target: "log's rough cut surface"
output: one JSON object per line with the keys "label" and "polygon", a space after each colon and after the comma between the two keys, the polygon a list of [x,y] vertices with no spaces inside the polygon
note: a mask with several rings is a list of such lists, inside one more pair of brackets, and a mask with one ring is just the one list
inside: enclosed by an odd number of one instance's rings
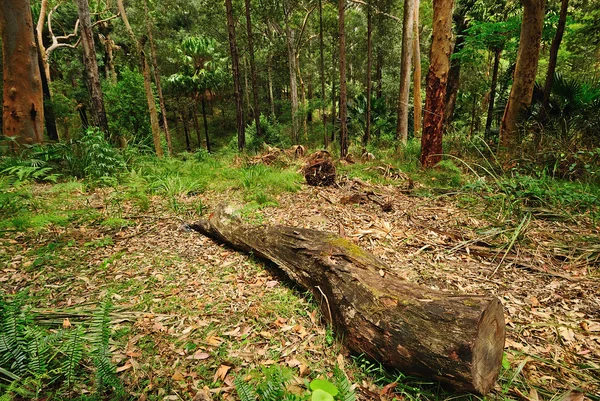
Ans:
{"label": "log's rough cut surface", "polygon": [[249,252],[272,261],[294,281],[311,292],[319,302],[321,310],[349,349],[357,353],[363,353],[389,367],[398,369],[406,374],[414,374],[443,381],[460,390],[486,394],[492,389],[499,373],[504,348],[505,328],[502,303],[494,296],[456,295],[413,284],[393,274],[385,263],[348,240],[329,233],[308,229],[280,226],[254,226],[245,224],[235,216],[232,207],[220,207],[206,220],[190,225],[192,229],[225,243],[240,251]]}
{"label": "log's rough cut surface", "polygon": [[331,156],[328,151],[320,151],[311,155],[302,170],[302,171],[307,183],[312,186],[329,186],[335,184],[336,174],[336,169]]}

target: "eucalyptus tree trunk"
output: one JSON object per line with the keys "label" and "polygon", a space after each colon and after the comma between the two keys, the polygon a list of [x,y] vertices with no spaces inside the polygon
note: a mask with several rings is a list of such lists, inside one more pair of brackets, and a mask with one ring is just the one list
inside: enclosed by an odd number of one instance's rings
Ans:
{"label": "eucalyptus tree trunk", "polygon": [[275,105],[273,89],[273,73],[272,62],[273,58],[271,53],[269,53],[268,60],[268,67],[267,65],[268,72],[268,80],[269,96],[269,100],[271,112],[271,117],[275,118]]}
{"label": "eucalyptus tree trunk", "polygon": [[427,77],[427,88],[425,108],[427,112],[424,117],[423,132],[421,140],[421,153],[420,160],[423,167],[427,168],[435,166],[442,159],[442,148],[444,104],[448,74],[450,67],[450,56],[452,45],[451,41],[452,31],[452,11],[455,0],[439,0],[434,2],[432,43],[430,53],[430,65]]}
{"label": "eucalyptus tree trunk", "polygon": [[415,136],[419,135],[421,131],[422,117],[421,76],[420,38],[419,29],[419,14],[420,0],[415,0],[413,32],[413,59],[414,68],[413,77],[413,91],[414,113],[414,132]]}
{"label": "eucalyptus tree trunk", "polygon": [[320,58],[320,71],[321,93],[322,108],[321,109],[321,116],[323,124],[323,135],[324,147],[326,150],[329,144],[327,128],[327,120],[325,112],[325,104],[326,100],[325,95],[325,80],[324,57],[324,42],[323,31],[322,0],[319,0],[318,4],[319,10],[319,36]]}
{"label": "eucalyptus tree trunk", "polygon": [[42,70],[48,82],[51,82],[50,68],[48,60],[48,55],[45,48],[43,44],[43,30],[45,23],[45,19],[47,14],[48,6],[48,0],[41,0],[40,7],[40,12],[37,23],[36,28],[36,35],[37,39],[40,62],[44,68]]}
{"label": "eucalyptus tree trunk", "polygon": [[[460,84],[461,62],[459,59],[452,59],[448,76],[447,89],[445,97],[444,120],[445,125],[449,124],[452,120],[455,108]],[[456,38],[452,54],[458,53],[464,46],[465,35],[468,24],[464,11],[454,17],[456,28]]]}
{"label": "eucalyptus tree trunk", "polygon": [[253,41],[252,25],[251,20],[251,7],[250,0],[245,0],[245,9],[248,43],[248,53],[250,65],[253,97],[253,113],[257,136],[261,137],[260,117],[259,100],[258,91],[259,91],[257,75],[255,63],[255,59]]}
{"label": "eucalyptus tree trunk", "polygon": [[299,133],[298,114],[299,104],[298,97],[297,78],[296,73],[297,73],[295,52],[294,50],[295,34],[294,30],[290,28],[287,20],[285,25],[286,35],[286,41],[288,53],[288,62],[290,81],[290,92],[292,127],[292,141],[297,144],[299,140]]}
{"label": "eucalyptus tree trunk", "polygon": [[[0,5],[0,28],[2,40],[3,72],[3,106],[2,131],[4,136],[16,138],[16,143],[25,145],[43,142],[43,126],[44,116],[41,74],[38,61],[38,52],[35,44],[33,24],[29,0],[1,0]],[[14,152],[18,150],[17,146],[11,145]]]}
{"label": "eucalyptus tree trunk", "polygon": [[240,79],[239,59],[236,39],[235,24],[233,12],[232,0],[225,0],[226,11],[228,30],[228,35],[230,48],[230,52],[232,60],[232,73],[234,80],[234,88],[236,107],[236,120],[238,139],[238,150],[241,151],[245,148],[245,132],[243,106]]}
{"label": "eucalyptus tree trunk", "polygon": [[211,152],[210,140],[209,139],[208,125],[206,113],[206,96],[202,96],[201,100],[202,110],[203,120],[205,135],[206,144],[206,148],[209,153]]}
{"label": "eucalyptus tree trunk", "polygon": [[491,126],[493,121],[493,115],[494,111],[497,82],[498,77],[500,60],[501,58],[502,48],[494,49],[494,62],[493,67],[491,84],[489,96],[488,108],[486,120],[485,133],[485,138],[489,139],[490,134],[491,130]]}
{"label": "eucalyptus tree trunk", "polygon": [[[161,111],[163,126],[167,143],[167,149],[170,156],[173,152],[172,143],[168,123],[167,112],[163,94],[159,66],[157,61],[155,45],[152,32],[152,25],[147,6],[147,0],[144,0],[144,8],[146,20],[146,26],[148,35],[148,39],[150,47],[150,53],[152,62],[154,77],[154,82],[155,82],[159,99],[159,103]],[[113,69],[114,71],[114,64]]]}
{"label": "eucalyptus tree trunk", "polygon": [[545,7],[545,0],[521,0],[523,7],[523,15],[519,45],[515,70],[513,77],[513,85],[511,89],[508,102],[505,109],[500,128],[500,144],[504,150],[510,153],[515,150],[519,143],[518,120],[520,113],[531,104],[539,58]]}
{"label": "eucalyptus tree trunk", "polygon": [[347,157],[349,145],[347,126],[347,94],[346,71],[346,55],[345,32],[345,0],[338,0],[338,18],[339,40],[340,77],[340,99],[339,103],[340,113],[340,153],[342,158]]}
{"label": "eucalyptus tree trunk", "polygon": [[365,131],[363,139],[363,144],[365,147],[370,139],[371,123],[371,97],[372,87],[371,83],[372,63],[372,19],[371,0],[369,0],[367,6],[367,61],[366,84],[366,95],[367,99],[366,110],[366,116]]}
{"label": "eucalyptus tree trunk", "polygon": [[408,138],[408,118],[409,106],[410,84],[410,74],[412,62],[413,31],[414,15],[414,4],[415,0],[404,0],[403,34],[402,39],[401,67],[400,76],[400,82],[397,113],[396,139],[406,145]]}
{"label": "eucalyptus tree trunk", "polygon": [[121,17],[130,36],[136,47],[140,61],[144,83],[144,87],[149,111],[152,134],[156,154],[159,158],[163,156],[163,152],[160,137],[160,129],[158,119],[158,115],[151,83],[151,75],[149,66],[147,62],[145,52],[142,44],[137,39],[131,27],[123,4],[123,0],[116,0]]}
{"label": "eucalyptus tree trunk", "polygon": [[335,129],[337,113],[336,100],[337,99],[336,92],[336,62],[335,41],[335,37],[332,37],[332,44],[331,48],[332,58],[332,91],[331,95],[332,105],[331,110],[332,120],[332,124],[331,142],[335,142]]}
{"label": "eucalyptus tree trunk", "polygon": [[561,0],[561,7],[557,29],[555,36],[550,47],[548,68],[544,88],[543,98],[539,121],[543,123],[546,118],[548,105],[557,63],[558,52],[564,33],[566,22],[569,0]]}

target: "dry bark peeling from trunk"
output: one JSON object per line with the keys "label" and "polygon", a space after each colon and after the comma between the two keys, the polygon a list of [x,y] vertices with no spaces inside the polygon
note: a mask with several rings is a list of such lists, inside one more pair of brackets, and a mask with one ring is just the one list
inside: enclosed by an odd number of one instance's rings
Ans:
{"label": "dry bark peeling from trunk", "polygon": [[350,241],[330,233],[309,229],[281,226],[256,226],[243,223],[235,214],[235,209],[229,206],[220,206],[208,219],[189,226],[194,230],[225,243],[241,252],[249,252],[273,262],[294,281],[311,292],[319,303],[323,315],[333,326],[336,332],[351,351],[369,356],[388,367],[398,369],[406,374],[414,374],[448,383],[458,390],[486,394],[493,388],[499,373],[503,353],[505,334],[503,307],[499,299],[493,296],[459,295],[433,290],[407,281],[395,275],[387,264]]}

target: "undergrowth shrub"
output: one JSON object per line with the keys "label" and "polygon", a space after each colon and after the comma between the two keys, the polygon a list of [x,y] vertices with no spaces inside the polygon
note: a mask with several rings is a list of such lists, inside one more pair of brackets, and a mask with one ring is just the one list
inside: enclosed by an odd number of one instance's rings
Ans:
{"label": "undergrowth shrub", "polygon": [[[292,144],[288,133],[285,131],[283,126],[273,118],[269,118],[261,114],[260,119],[261,136],[257,136],[255,122],[253,121],[246,129],[246,146],[249,151],[259,151],[264,144],[280,148],[289,148]],[[230,144],[230,148],[237,149],[237,137],[234,137]]]}
{"label": "undergrowth shrub", "polygon": [[[110,335],[110,314],[112,307],[109,301],[102,302],[93,315],[88,326],[74,325],[70,328],[44,327],[36,322],[35,315],[27,304],[27,292],[21,292],[11,299],[6,296],[0,297],[0,383],[0,400],[5,401],[24,399],[38,399],[43,395],[46,400],[71,398],[74,391],[80,391],[83,387],[93,390],[92,393],[99,397],[109,396],[113,399],[121,399],[125,397],[123,386],[110,359],[109,345]],[[96,378],[90,382],[88,369],[93,366]]]}

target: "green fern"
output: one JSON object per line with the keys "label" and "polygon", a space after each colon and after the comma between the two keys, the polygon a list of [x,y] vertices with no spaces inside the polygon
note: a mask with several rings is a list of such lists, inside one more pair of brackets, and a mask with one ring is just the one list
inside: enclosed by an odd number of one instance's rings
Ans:
{"label": "green fern", "polygon": [[234,384],[238,395],[241,401],[256,401],[257,397],[256,393],[250,385],[241,378],[239,377],[235,379]]}
{"label": "green fern", "polygon": [[69,338],[65,346],[64,353],[66,358],[61,365],[67,389],[71,389],[76,378],[76,369],[83,357],[84,346],[83,345],[83,330],[81,326],[76,329],[71,331]]}
{"label": "green fern", "polygon": [[0,335],[0,367],[8,368],[21,375],[25,373],[27,369],[27,356],[25,348],[24,328],[28,320],[27,313],[22,306],[24,296],[17,296],[11,303],[2,301],[2,317],[0,317],[0,325],[2,332]]}
{"label": "green fern", "polygon": [[336,399],[342,401],[356,401],[357,397],[353,387],[343,370],[336,366],[333,371],[335,383],[337,388],[339,392],[336,396]]}

